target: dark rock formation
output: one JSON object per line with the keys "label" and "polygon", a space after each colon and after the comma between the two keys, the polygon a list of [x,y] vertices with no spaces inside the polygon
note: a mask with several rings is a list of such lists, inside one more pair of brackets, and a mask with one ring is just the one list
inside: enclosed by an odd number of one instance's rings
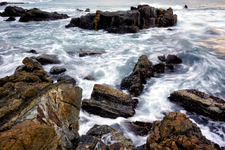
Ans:
{"label": "dark rock formation", "polygon": [[106,53],[105,51],[99,50],[93,50],[83,49],[84,48],[80,49],[77,51],[79,55],[79,57],[83,57],[89,55],[100,55]]}
{"label": "dark rock formation", "polygon": [[213,150],[220,149],[220,147],[216,144],[206,139],[202,134],[200,128],[189,119],[186,115],[179,112],[171,112],[164,117],[162,121],[157,121],[153,122],[152,128],[152,132],[151,133],[147,139],[146,145],[146,149],[152,150],[153,149],[174,149],[179,150],[184,149],[188,150],[199,149],[206,149]]}
{"label": "dark rock formation", "polygon": [[166,60],[166,59],[165,55],[161,56],[158,56],[158,59],[163,62],[167,61]]}
{"label": "dark rock formation", "polygon": [[78,149],[88,149],[95,150],[93,149],[112,150],[134,150],[135,148],[135,147],[132,143],[132,141],[126,138],[121,134],[114,129],[106,125],[98,126],[100,125],[96,125],[90,129],[87,133],[86,135],[82,136],[79,144],[77,148]]}
{"label": "dark rock formation", "polygon": [[143,122],[139,121],[135,121],[137,122],[126,122],[124,123],[127,129],[132,132],[136,134],[136,135],[143,136],[148,135],[150,132],[152,127],[152,123]]}
{"label": "dark rock formation", "polygon": [[164,73],[165,69],[165,64],[161,63],[154,65],[153,68],[153,72],[160,73]]}
{"label": "dark rock formation", "polygon": [[175,55],[168,55],[166,59],[166,64],[178,64],[182,63],[182,60]]}
{"label": "dark rock formation", "polygon": [[27,51],[25,52],[29,53],[38,54],[38,52],[37,51],[32,49],[33,50]]}
{"label": "dark rock formation", "polygon": [[66,75],[59,77],[57,80],[57,82],[64,80],[74,85],[76,85],[76,80],[68,75]]}
{"label": "dark rock formation", "polygon": [[18,20],[21,22],[36,21],[47,21],[51,20],[64,19],[69,18],[69,16],[65,14],[60,14],[56,12],[51,13],[49,12],[43,11],[39,9],[35,8],[27,10],[22,8],[23,7],[12,6],[8,6],[8,8],[7,6],[2,14],[1,12],[1,16],[6,17],[14,16],[13,17],[19,16],[22,17]]}
{"label": "dark rock formation", "polygon": [[4,11],[1,15],[1,16],[6,17],[11,17],[9,16],[17,17],[21,16],[25,14],[26,14],[27,10],[22,8],[23,7],[11,6],[7,6]]}
{"label": "dark rock formation", "polygon": [[24,15],[23,14],[19,20],[21,22],[37,21],[46,21],[53,20],[64,19],[69,18],[69,16],[65,14],[60,14],[56,12],[51,13],[43,11],[39,9],[35,8],[28,10],[27,11]]}
{"label": "dark rock formation", "polygon": [[170,95],[169,99],[174,102],[182,106],[187,110],[189,111],[198,113],[211,118],[215,120],[225,121],[225,101],[217,97],[212,96],[196,90],[188,89],[190,90],[183,90],[175,91],[172,93]]}
{"label": "dark rock formation", "polygon": [[72,18],[70,22],[66,27],[79,27],[84,29],[97,30],[103,29],[111,33],[121,33],[119,34],[128,33],[135,33],[139,31],[139,29],[144,29],[152,27],[166,27],[175,25],[177,21],[177,16],[173,14],[173,10],[170,8],[166,10],[162,9],[157,9],[148,5],[139,5],[138,8],[132,7],[131,10],[127,11],[108,12],[104,12],[97,10],[95,14],[88,14],[79,18]]}
{"label": "dark rock formation", "polygon": [[10,17],[5,21],[15,21],[16,20],[15,17]]}
{"label": "dark rock formation", "polygon": [[120,117],[125,117],[125,118],[133,116],[135,113],[134,107],[135,108],[133,100],[132,101],[131,96],[115,89],[108,87],[103,85],[95,84],[91,95],[91,99],[84,99],[82,102],[82,109],[92,114],[98,115],[103,117],[114,118]]}
{"label": "dark rock formation", "polygon": [[23,2],[0,2],[0,6],[2,6],[10,4],[27,4]]}
{"label": "dark rock formation", "polygon": [[55,66],[51,68],[50,71],[51,74],[58,74],[62,73],[66,71],[66,68]]}
{"label": "dark rock formation", "polygon": [[48,149],[76,149],[79,142],[79,136],[78,132],[79,124],[78,125],[80,107],[82,94],[82,89],[79,87],[75,87],[71,84],[65,81],[62,81],[56,84],[52,84],[52,79],[46,76],[46,72],[42,68],[41,64],[32,58],[26,57],[23,61],[24,65],[22,71],[18,71],[17,74],[5,77],[0,79],[0,145],[0,149]]}
{"label": "dark rock formation", "polygon": [[33,57],[31,58],[35,59],[43,65],[50,64],[60,64],[61,62],[58,58],[57,56],[53,55],[45,54],[43,54],[37,57]]}
{"label": "dark rock formation", "polygon": [[151,77],[154,76],[153,73],[153,66],[151,62],[148,59],[146,55],[141,55],[143,56],[140,56],[137,63],[134,68],[132,73],[128,76],[123,79],[121,83],[121,89],[126,89],[133,95],[138,96],[142,93],[143,87],[142,83],[143,84],[146,84],[146,79]]}
{"label": "dark rock formation", "polygon": [[89,75],[83,78],[86,80],[94,81],[95,79],[93,76]]}
{"label": "dark rock formation", "polygon": [[188,6],[186,5],[184,6],[183,7],[183,8],[188,9]]}
{"label": "dark rock formation", "polygon": [[90,9],[88,8],[84,11],[86,12],[90,12]]}

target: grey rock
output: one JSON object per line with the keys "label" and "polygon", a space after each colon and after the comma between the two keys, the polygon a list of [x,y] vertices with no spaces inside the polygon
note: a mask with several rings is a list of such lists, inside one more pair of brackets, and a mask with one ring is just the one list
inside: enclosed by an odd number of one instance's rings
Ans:
{"label": "grey rock", "polygon": [[91,50],[85,49],[81,48],[83,49],[78,50],[79,57],[83,57],[89,55],[100,55],[106,53],[105,51],[97,50]]}
{"label": "grey rock", "polygon": [[66,75],[59,77],[57,80],[57,82],[64,80],[65,80],[70,83],[74,85],[75,87],[76,83],[76,80],[68,75]]}
{"label": "grey rock", "polygon": [[50,64],[60,64],[61,62],[58,58],[57,56],[53,55],[45,54],[43,54],[37,57],[33,57],[31,58],[35,59],[43,65]]}
{"label": "grey rock", "polygon": [[55,66],[51,68],[50,71],[51,74],[58,74],[62,73],[66,71],[66,68]]}

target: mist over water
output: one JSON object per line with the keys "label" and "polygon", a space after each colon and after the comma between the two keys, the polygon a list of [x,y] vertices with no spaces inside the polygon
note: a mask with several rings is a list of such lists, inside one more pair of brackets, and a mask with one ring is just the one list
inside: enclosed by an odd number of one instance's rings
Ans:
{"label": "mist over water", "polygon": [[[146,29],[134,34],[126,34],[122,35],[105,33],[105,31],[92,31],[75,28],[66,29],[65,27],[70,21],[70,19],[42,22],[34,22],[22,23],[18,22],[19,18],[14,22],[5,22],[6,18],[0,17],[0,78],[13,74],[17,66],[22,64],[23,57],[37,56],[44,53],[57,55],[63,64],[55,65],[45,65],[44,68],[48,73],[52,66],[63,66],[68,70],[64,73],[73,77],[77,80],[77,85],[83,89],[83,98],[90,98],[94,84],[105,84],[118,89],[122,79],[132,71],[136,62],[141,55],[147,55],[150,61],[156,64],[160,62],[157,57],[162,55],[175,54],[183,60],[182,64],[175,66],[175,72],[167,72],[149,80],[145,86],[142,94],[138,97],[140,100],[134,116],[127,119],[123,118],[112,119],[104,118],[81,111],[80,114],[80,135],[84,134],[95,124],[108,124],[122,129],[126,137],[132,139],[137,146],[145,143],[147,137],[136,136],[123,126],[123,121],[140,121],[151,122],[162,119],[165,113],[178,110],[190,117],[192,121],[197,123],[206,137],[221,146],[225,146],[225,122],[215,121],[186,111],[181,107],[169,101],[167,97],[175,90],[188,89],[195,89],[225,99],[224,88],[225,90],[225,52],[225,2],[221,0],[207,0],[203,2],[192,0],[174,0],[170,1],[166,0],[151,0],[147,1],[139,0],[108,1],[102,0],[92,1],[86,0],[82,1],[42,0],[13,0],[10,2],[28,2],[28,4],[16,5],[26,9],[30,9],[35,7],[46,11],[64,13],[72,17],[79,17],[87,13],[75,11],[77,8],[82,9],[90,8],[92,13],[98,10],[107,11],[127,10],[132,6],[136,6],[139,4],[147,4],[159,8],[166,8],[171,7],[178,18],[177,26],[171,27],[172,31],[167,28],[156,28]],[[103,50],[107,53],[100,56],[95,56],[79,57],[76,51],[81,48],[93,50]],[[92,75],[97,81],[90,81],[82,79],[88,75]],[[39,54],[31,54],[25,52],[32,49],[36,50]],[[0,12],[2,12],[6,6],[0,6]],[[189,9],[182,8],[186,3],[189,7]]]}

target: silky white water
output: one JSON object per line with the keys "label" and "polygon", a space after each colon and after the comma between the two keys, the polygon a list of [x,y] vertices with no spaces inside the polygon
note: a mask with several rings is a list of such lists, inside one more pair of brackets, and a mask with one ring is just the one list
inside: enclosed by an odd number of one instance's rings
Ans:
{"label": "silky white water", "polygon": [[[197,123],[203,133],[208,139],[213,141],[221,146],[225,146],[225,122],[213,121],[211,119],[186,111],[181,107],[169,101],[167,97],[175,90],[188,89],[195,89],[225,99],[225,25],[225,2],[221,0],[213,1],[208,0],[201,3],[191,0],[177,1],[157,0],[142,1],[138,0],[108,1],[99,0],[95,1],[49,0],[14,0],[10,2],[28,2],[28,4],[15,4],[26,9],[30,9],[35,7],[45,11],[64,13],[72,17],[79,17],[87,13],[75,11],[77,8],[82,9],[90,8],[91,12],[98,10],[107,11],[128,10],[132,6],[136,6],[139,4],[148,4],[155,7],[167,9],[169,7],[173,8],[174,12],[178,17],[178,21],[175,27],[170,27],[172,31],[167,28],[156,28],[146,29],[134,34],[110,34],[103,31],[92,31],[75,28],[66,29],[65,25],[69,24],[71,18],[67,19],[54,21],[21,23],[17,17],[15,22],[5,22],[6,18],[0,17],[0,78],[13,74],[17,66],[22,64],[23,57],[37,56],[43,53],[57,55],[62,62],[60,65],[46,65],[42,67],[48,72],[52,66],[62,66],[67,69],[66,74],[75,78],[78,84],[83,90],[83,98],[90,98],[94,84],[104,84],[112,87],[118,89],[122,79],[131,73],[138,58],[142,55],[147,55],[150,61],[156,64],[160,62],[156,56],[174,54],[183,59],[183,63],[175,67],[175,72],[167,72],[149,80],[145,86],[143,92],[139,97],[139,103],[134,116],[127,119],[120,117],[116,119],[103,118],[98,116],[89,114],[82,110],[80,113],[80,127],[79,131],[80,135],[85,134],[92,127],[96,124],[102,125],[105,124],[121,129],[126,137],[132,139],[135,145],[139,146],[145,143],[147,137],[136,136],[131,132],[127,130],[123,124],[124,121],[138,121],[151,122],[162,119],[165,113],[173,111],[180,111],[186,114],[192,121]],[[107,52],[100,56],[95,56],[79,57],[76,51],[81,48],[93,50],[103,50]],[[91,75],[97,80],[91,81],[82,79],[87,75]],[[32,49],[36,50],[39,54],[31,54],[25,52]],[[0,12],[3,12],[6,6],[0,6]],[[189,9],[182,8],[186,3],[189,7]]]}

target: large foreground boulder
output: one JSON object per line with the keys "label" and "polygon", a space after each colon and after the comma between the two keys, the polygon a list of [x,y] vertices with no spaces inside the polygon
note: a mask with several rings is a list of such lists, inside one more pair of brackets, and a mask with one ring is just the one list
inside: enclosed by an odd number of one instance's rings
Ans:
{"label": "large foreground boulder", "polygon": [[151,77],[154,76],[153,71],[153,67],[152,62],[149,61],[146,55],[143,55],[139,57],[138,61],[135,66],[132,73],[128,76],[124,78],[123,79],[121,83],[121,89],[127,89],[130,93],[131,94],[135,96],[139,96],[142,92],[143,88],[143,84],[146,84],[146,79]]}
{"label": "large foreground boulder", "polygon": [[134,107],[135,108],[136,107],[130,95],[109,87],[103,85],[95,84],[91,95],[91,99],[84,99],[82,102],[82,109],[92,114],[98,115],[103,117],[114,118],[120,117],[125,117],[125,118],[133,116],[135,113]]}
{"label": "large foreground boulder", "polygon": [[77,148],[78,149],[86,149],[95,150],[93,149],[102,150],[134,150],[135,148],[135,146],[133,145],[131,140],[129,140],[126,138],[124,136],[114,129],[106,125],[94,125],[87,133],[87,134],[82,136],[81,139],[81,140]]}
{"label": "large foreground boulder", "polygon": [[186,90],[183,90],[175,91],[172,93],[170,95],[169,99],[174,102],[182,106],[187,110],[189,111],[198,113],[211,118],[215,120],[225,121],[225,101],[219,98],[196,90],[190,89]]}
{"label": "large foreground boulder", "polygon": [[153,150],[164,149],[183,150],[183,149],[187,150],[202,149],[213,150],[220,149],[220,147],[216,144],[206,139],[202,134],[200,128],[198,128],[196,124],[192,123],[192,122],[186,115],[179,112],[171,112],[164,117],[162,121],[157,121],[153,122],[152,128],[152,132],[151,133],[147,139],[146,145],[146,149]]}
{"label": "large foreground boulder", "polygon": [[[47,76],[40,63],[33,59],[28,57],[23,60],[24,65],[20,71],[13,75],[4,77],[0,79],[0,133],[1,131],[0,138],[4,139],[2,149],[9,149],[13,143],[17,143],[18,145],[23,146],[29,149],[35,148],[35,141],[40,142],[40,149],[44,149],[46,145],[49,142],[49,148],[56,147],[60,149],[75,149],[79,141],[79,136],[78,132],[79,126],[78,122],[79,118],[80,106],[82,94],[82,89],[79,87],[75,87],[66,81],[62,81],[53,85],[51,78],[50,80]],[[41,140],[46,138],[47,143],[43,145]],[[53,146],[51,146],[51,141],[48,140],[52,138]],[[16,135],[14,139],[10,138],[14,136],[14,131]],[[35,122],[26,124],[26,122],[31,122],[29,121]],[[20,126],[13,127],[18,124]],[[23,147],[21,147],[15,148],[20,149]],[[22,133],[23,130],[26,133]],[[44,134],[41,132],[47,132]],[[27,141],[29,143],[23,143]]]}
{"label": "large foreground boulder", "polygon": [[173,10],[170,8],[166,10],[162,9],[158,9],[150,6],[148,5],[140,5],[136,8],[134,7],[133,6],[131,10],[126,11],[108,12],[109,11],[103,12],[99,10],[98,9],[94,15],[94,13],[90,13],[86,15],[79,18],[72,18],[70,22],[66,27],[79,27],[84,29],[97,30],[102,29],[107,31],[111,33],[135,33],[139,31],[139,29],[146,29],[152,27],[166,27],[175,25],[177,21],[177,16],[173,14]]}

